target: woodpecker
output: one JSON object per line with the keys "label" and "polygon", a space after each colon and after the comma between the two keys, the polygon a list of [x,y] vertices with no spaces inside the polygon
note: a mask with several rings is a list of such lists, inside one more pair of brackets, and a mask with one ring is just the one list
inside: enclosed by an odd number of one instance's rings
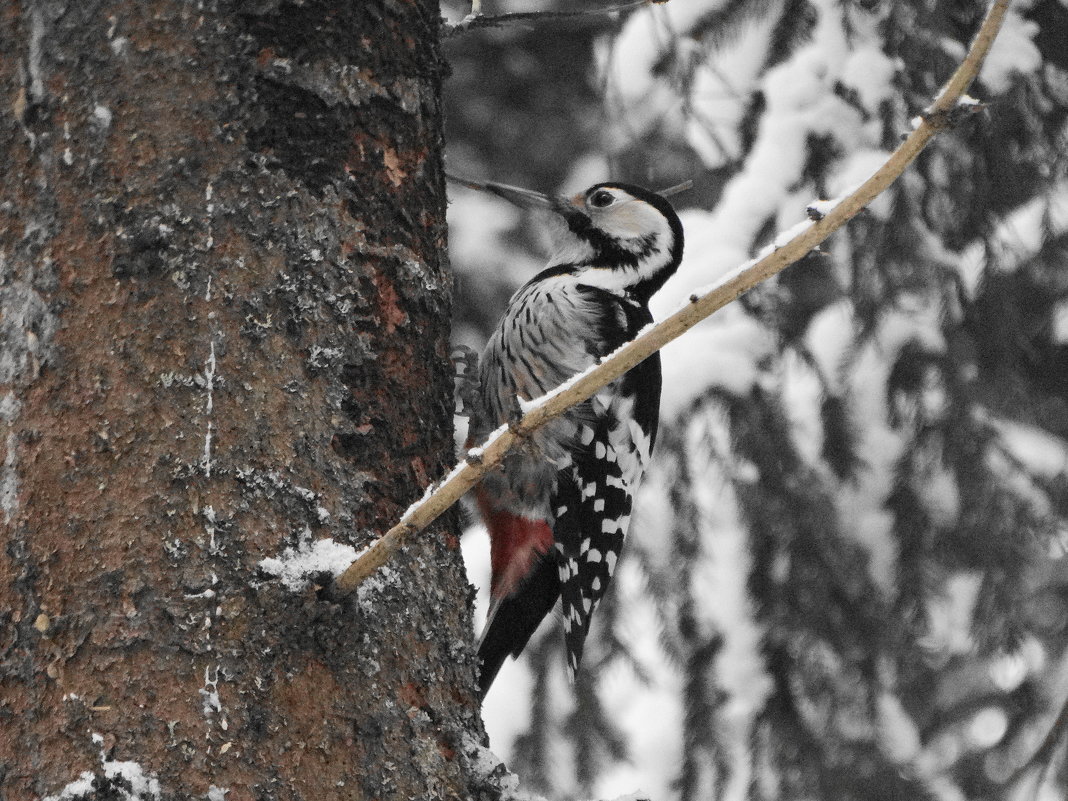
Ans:
{"label": "woodpecker", "polygon": [[[491,608],[479,645],[481,694],[484,698],[507,655],[518,656],[544,617],[561,601],[569,677],[574,681],[593,613],[610,582],[629,527],[633,493],[649,461],[657,431],[661,386],[661,364],[656,353],[589,399],[535,432],[475,489],[475,499],[491,539]],[[519,400],[534,400],[595,363],[631,339],[652,320],[647,303],[677,269],[683,252],[683,228],[665,195],[680,188],[657,193],[626,183],[600,183],[573,197],[555,197],[506,185],[464,183],[492,192],[520,206],[549,212],[555,248],[546,268],[513,294],[479,361],[479,411],[471,421],[471,442],[477,442],[515,415]]]}

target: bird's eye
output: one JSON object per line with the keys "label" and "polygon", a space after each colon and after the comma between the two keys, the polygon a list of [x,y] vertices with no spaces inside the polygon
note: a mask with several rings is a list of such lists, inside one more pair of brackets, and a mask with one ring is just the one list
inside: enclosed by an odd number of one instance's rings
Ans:
{"label": "bird's eye", "polygon": [[591,196],[589,201],[592,206],[599,208],[603,208],[609,206],[614,202],[615,198],[612,193],[606,190],[599,190]]}

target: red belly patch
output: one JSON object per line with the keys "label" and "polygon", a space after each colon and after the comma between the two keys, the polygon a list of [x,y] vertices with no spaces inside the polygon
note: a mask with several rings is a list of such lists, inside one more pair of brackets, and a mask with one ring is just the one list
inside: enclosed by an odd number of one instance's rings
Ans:
{"label": "red belly patch", "polygon": [[495,600],[509,596],[517,590],[542,557],[547,554],[554,542],[552,530],[545,520],[524,517],[492,506],[490,500],[479,486],[475,492],[477,503],[485,523],[490,532],[492,577],[491,582],[491,597]]}

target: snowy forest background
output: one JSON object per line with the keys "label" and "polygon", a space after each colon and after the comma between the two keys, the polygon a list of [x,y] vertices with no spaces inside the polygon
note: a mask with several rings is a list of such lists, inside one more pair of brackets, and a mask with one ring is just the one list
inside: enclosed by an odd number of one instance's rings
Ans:
{"label": "snowy forest background", "polygon": [[[1060,801],[1068,791],[1064,754],[1068,688],[1068,4],[1064,0],[1017,1],[972,94],[990,108],[939,139],[891,190],[817,252],[666,349],[662,433],[610,599],[598,613],[578,686],[566,685],[558,620],[544,625],[520,661],[507,664],[484,707],[492,747],[529,786],[552,798],[607,797],[640,789],[653,799],[996,799]],[[801,220],[807,203],[851,188],[880,164],[960,60],[986,4],[945,0],[675,0],[610,16],[538,20],[456,34],[445,45],[453,73],[447,85],[448,166],[457,173],[545,190],[578,190],[608,177],[660,188],[692,177],[695,190],[676,198],[688,236],[683,267],[653,302],[657,317],[740,263],[778,232]],[[512,291],[544,264],[537,232],[517,211],[490,197],[451,188],[450,257],[456,276],[456,342],[480,347]],[[464,543],[472,583],[488,585],[487,539],[474,517]],[[485,13],[602,7],[608,2],[486,1]],[[443,9],[454,22],[468,12],[468,3],[450,2]]]}

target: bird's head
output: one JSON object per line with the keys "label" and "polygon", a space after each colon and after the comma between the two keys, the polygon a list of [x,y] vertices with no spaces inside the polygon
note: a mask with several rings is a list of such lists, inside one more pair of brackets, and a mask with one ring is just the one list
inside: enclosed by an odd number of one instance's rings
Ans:
{"label": "bird's head", "polygon": [[627,183],[607,182],[597,184],[574,196],[552,196],[501,184],[485,184],[486,189],[522,207],[549,210],[555,223],[552,231],[554,247],[549,266],[568,267],[587,285],[596,286],[615,292],[626,292],[646,302],[676,270],[681,260],[683,248],[683,230],[680,220],[665,195],[681,189],[675,188],[659,193]]}

